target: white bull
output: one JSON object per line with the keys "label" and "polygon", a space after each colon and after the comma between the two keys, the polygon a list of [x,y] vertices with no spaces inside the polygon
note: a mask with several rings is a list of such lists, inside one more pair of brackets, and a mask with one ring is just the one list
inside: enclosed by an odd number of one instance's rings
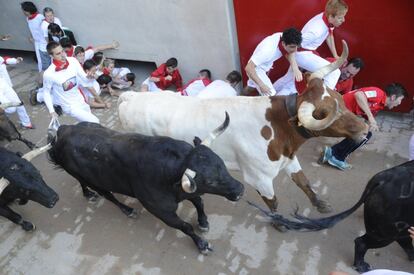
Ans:
{"label": "white bull", "polygon": [[307,195],[314,206],[321,212],[327,212],[331,210],[327,202],[320,199],[312,190],[306,177],[303,172],[295,154],[298,148],[310,137],[321,136],[349,137],[356,139],[361,139],[367,130],[367,125],[347,110],[340,95],[333,91],[326,88],[321,80],[323,76],[340,66],[347,56],[347,47],[344,43],[344,50],[340,59],[308,77],[308,86],[305,92],[299,96],[249,97],[240,97],[205,99],[189,97],[180,97],[167,92],[153,93],[141,93],[127,92],[121,95],[118,102],[120,119],[123,126],[126,130],[148,135],[162,135],[191,142],[195,135],[204,138],[209,134],[208,129],[214,128],[222,119],[226,110],[230,116],[230,125],[224,134],[211,145],[212,149],[224,160],[229,169],[241,170],[244,181],[254,187],[260,194],[272,212],[277,210],[277,199],[275,195],[272,182],[281,170],[285,170],[295,182]]}

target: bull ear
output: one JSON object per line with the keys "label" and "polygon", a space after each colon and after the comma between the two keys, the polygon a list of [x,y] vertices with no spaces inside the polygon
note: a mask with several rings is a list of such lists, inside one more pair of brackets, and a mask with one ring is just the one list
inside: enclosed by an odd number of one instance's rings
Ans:
{"label": "bull ear", "polygon": [[196,135],[193,141],[193,142],[195,146],[199,146],[202,142],[202,140],[198,137]]}

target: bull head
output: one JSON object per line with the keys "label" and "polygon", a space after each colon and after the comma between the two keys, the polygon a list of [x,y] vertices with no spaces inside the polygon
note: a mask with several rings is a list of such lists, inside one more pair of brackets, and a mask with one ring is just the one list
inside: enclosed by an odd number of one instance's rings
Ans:
{"label": "bull head", "polygon": [[[184,191],[188,193],[193,193],[197,190],[197,186],[195,181],[194,179],[197,173],[187,167],[181,180],[181,184]],[[227,112],[225,112],[225,121],[218,127],[210,133],[206,139],[201,142],[201,146],[202,145],[209,147],[213,141],[225,131],[229,125],[230,120],[229,116]]]}
{"label": "bull head", "polygon": [[[339,110],[340,110],[337,99],[332,98],[328,92],[326,86],[322,84],[322,80],[315,84],[315,80],[311,83],[312,79],[321,79],[328,74],[339,68],[346,60],[348,56],[348,47],[345,41],[342,39],[343,49],[341,56],[334,62],[326,66],[311,74],[307,80],[309,84],[308,90],[316,89],[323,90],[321,97],[302,101],[298,109],[298,118],[300,126],[302,126],[310,130],[319,131],[325,129],[331,125],[340,115]],[[323,105],[325,110],[331,110],[321,119],[315,118],[314,115],[315,111],[317,112],[321,111]],[[329,98],[326,102],[322,103],[325,98]],[[305,93],[304,96],[313,96]]]}

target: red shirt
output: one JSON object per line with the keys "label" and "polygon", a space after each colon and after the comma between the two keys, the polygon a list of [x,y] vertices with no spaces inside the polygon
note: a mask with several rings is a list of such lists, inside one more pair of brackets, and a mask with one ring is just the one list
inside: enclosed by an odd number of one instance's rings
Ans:
{"label": "red shirt", "polygon": [[346,79],[342,81],[340,79],[337,83],[336,88],[335,86],[336,91],[343,95],[351,91],[353,87],[353,77]]}
{"label": "red shirt", "polygon": [[362,91],[365,95],[367,99],[369,107],[373,115],[376,116],[379,111],[384,109],[387,97],[385,92],[379,88],[375,87],[366,87],[358,89],[349,92],[343,95],[343,99],[347,108],[356,115],[360,115],[366,118],[364,111],[360,108],[356,100],[355,95],[356,92]]}
{"label": "red shirt", "polygon": [[166,69],[166,65],[167,64],[163,63],[153,72],[151,73],[151,77],[156,77],[160,79],[160,81],[156,82],[155,81],[156,86],[162,90],[166,90],[170,85],[175,85],[178,91],[182,89],[182,78],[178,69],[174,70],[172,74],[171,73],[172,79],[170,80],[166,80],[165,77],[169,75]]}

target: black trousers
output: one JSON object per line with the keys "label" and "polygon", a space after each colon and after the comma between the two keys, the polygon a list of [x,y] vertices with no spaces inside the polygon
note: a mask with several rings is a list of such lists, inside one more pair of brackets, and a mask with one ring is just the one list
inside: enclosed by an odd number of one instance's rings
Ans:
{"label": "black trousers", "polygon": [[356,142],[352,139],[346,138],[340,142],[331,147],[332,151],[332,155],[337,159],[341,161],[344,161],[350,154],[363,145],[372,137],[372,132],[368,132],[367,136],[360,142]]}

